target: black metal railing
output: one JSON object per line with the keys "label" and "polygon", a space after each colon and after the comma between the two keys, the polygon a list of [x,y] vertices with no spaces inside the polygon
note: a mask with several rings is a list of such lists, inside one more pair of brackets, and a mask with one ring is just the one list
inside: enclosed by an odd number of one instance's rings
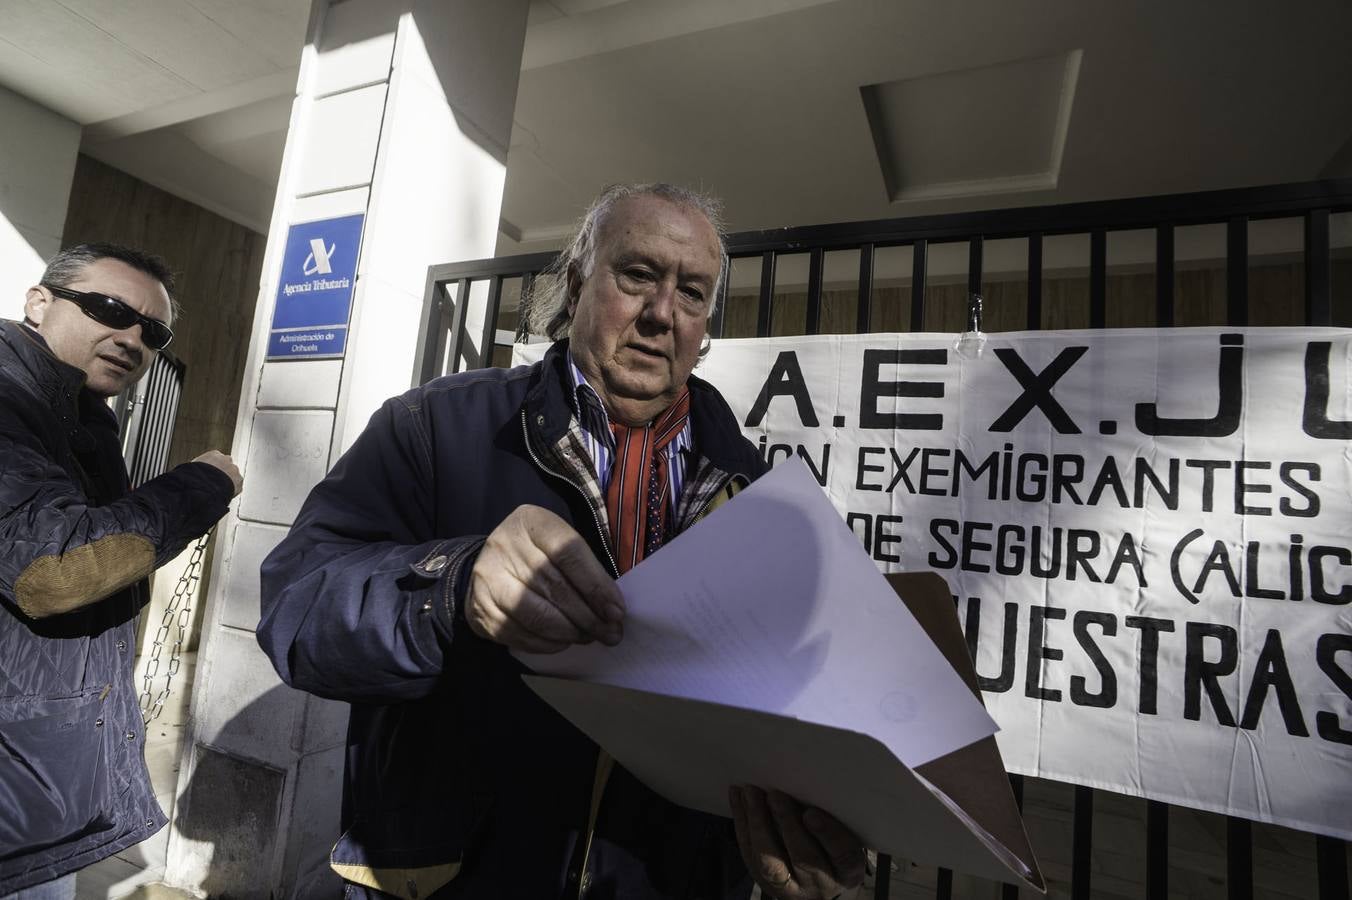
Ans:
{"label": "black metal railing", "polygon": [[[1209,325],[1250,325],[1248,224],[1269,218],[1303,219],[1303,309],[1297,325],[1347,324],[1352,297],[1333,299],[1329,217],[1352,210],[1352,180],[1329,180],[1277,186],[899,219],[774,229],[733,234],[727,240],[731,261],[760,259],[754,335],[764,337],[776,332],[776,271],[783,256],[808,254],[804,333],[815,334],[822,328],[824,254],[842,250],[859,252],[854,330],[860,334],[875,330],[875,268],[878,251],[896,247],[911,248],[909,330],[924,331],[930,248],[937,243],[968,242],[967,291],[981,292],[985,243],[995,240],[1027,240],[1025,329],[1044,329],[1044,250],[1047,237],[1088,234],[1088,326],[1102,329],[1108,324],[1108,238],[1113,232],[1152,229],[1155,236],[1153,325],[1170,328],[1178,318],[1175,291],[1177,229],[1195,225],[1222,225],[1226,229],[1224,318]],[[535,279],[554,261],[550,252],[429,267],[423,321],[413,379],[416,385],[442,374],[492,364],[494,348],[509,344],[516,329],[498,329],[504,282],[519,278],[521,297],[528,298]],[[1095,790],[1077,785],[1074,789],[1070,892],[1073,898],[1091,897],[1091,860]],[[1145,888],[1148,899],[1169,897],[1169,805],[1146,800]],[[1226,891],[1232,900],[1254,897],[1252,824],[1246,819],[1226,817]],[[1348,900],[1347,843],[1316,835],[1316,877],[1320,900]],[[468,348],[466,324],[472,291],[483,283],[483,318],[476,347]],[[728,284],[709,326],[713,337],[724,337]],[[882,857],[875,878],[875,897],[889,896],[889,863]],[[952,873],[939,870],[934,895],[945,900],[952,891]],[[1015,797],[1023,805],[1024,778],[1012,775]],[[1019,888],[1005,884],[1002,897],[1017,898]]]}

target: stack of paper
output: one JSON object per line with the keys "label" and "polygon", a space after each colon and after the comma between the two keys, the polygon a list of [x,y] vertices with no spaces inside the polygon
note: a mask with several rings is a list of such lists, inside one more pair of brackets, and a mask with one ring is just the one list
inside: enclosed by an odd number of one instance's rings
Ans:
{"label": "stack of paper", "polygon": [[879,851],[1006,881],[1011,875],[1040,890],[1044,889],[992,737],[997,728],[980,703],[949,592],[935,575],[883,577],[801,462],[783,464],[619,580],[627,605],[624,640],[613,648],[594,642],[551,655],[517,654],[539,675],[526,677],[528,685],[649,786],[677,804],[728,815],[727,788],[734,783],[780,789],[834,815]]}

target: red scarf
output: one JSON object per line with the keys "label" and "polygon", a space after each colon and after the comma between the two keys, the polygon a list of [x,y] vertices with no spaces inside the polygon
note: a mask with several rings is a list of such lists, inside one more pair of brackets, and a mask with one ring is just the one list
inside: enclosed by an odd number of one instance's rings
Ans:
{"label": "red scarf", "polygon": [[684,388],[675,403],[648,425],[631,427],[612,422],[610,426],[615,439],[615,452],[606,498],[612,541],[620,574],[626,572],[663,544],[669,519],[667,459],[663,451],[684,429],[689,418],[689,390]]}

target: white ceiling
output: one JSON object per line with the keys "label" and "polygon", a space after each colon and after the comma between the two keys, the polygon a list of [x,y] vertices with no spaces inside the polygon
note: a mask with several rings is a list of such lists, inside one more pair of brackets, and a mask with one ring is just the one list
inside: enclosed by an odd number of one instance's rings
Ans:
{"label": "white ceiling", "polygon": [[[733,230],[1154,194],[1352,175],[1352,5],[1344,0],[1225,0],[1168,4],[1136,0],[533,0],[509,156],[500,253],[553,247],[597,190],[608,182],[659,179],[699,186],[724,197]],[[0,0],[0,83],[86,126],[83,151],[259,230],[267,227],[310,3],[302,0]],[[890,193],[861,89],[874,85],[894,105],[880,152],[900,173]]]}

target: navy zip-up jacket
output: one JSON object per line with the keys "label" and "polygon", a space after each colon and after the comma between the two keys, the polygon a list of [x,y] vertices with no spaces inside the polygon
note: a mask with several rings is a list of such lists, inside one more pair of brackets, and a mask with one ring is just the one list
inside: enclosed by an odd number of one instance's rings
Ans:
{"label": "navy zip-up jacket", "polygon": [[[550,463],[550,449],[565,436],[572,416],[564,344],[560,342],[536,366],[471,372],[442,378],[388,401],[305,503],[290,533],[263,563],[260,643],[288,685],[351,704],[342,828],[330,862],[348,882],[348,895],[454,898],[745,898],[751,887],[728,820],[672,806],[617,766],[610,776],[582,871],[597,757],[597,746],[523,686],[522,667],[503,646],[477,637],[465,626],[462,609],[467,574],[485,537],[520,504],[534,504],[554,512],[578,530],[601,560],[607,560],[606,543],[585,492]],[[721,396],[707,382],[690,378],[696,469],[745,484],[766,469]]]}
{"label": "navy zip-up jacket", "polygon": [[226,512],[234,487],[227,475],[204,463],[184,464],[129,493],[115,419],[105,402],[82,388],[85,373],[54,358],[38,334],[14,322],[0,322],[0,896],[77,870],[147,838],[167,822],[156,801],[143,758],[144,734],[132,677],[137,613],[149,598],[146,575],[178,554]]}

